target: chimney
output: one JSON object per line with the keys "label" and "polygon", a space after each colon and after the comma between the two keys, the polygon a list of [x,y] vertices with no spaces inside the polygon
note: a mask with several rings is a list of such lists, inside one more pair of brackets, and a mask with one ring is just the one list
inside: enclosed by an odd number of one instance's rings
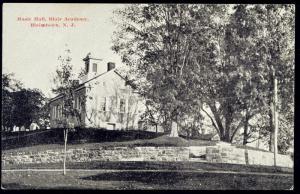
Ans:
{"label": "chimney", "polygon": [[108,62],[107,65],[107,71],[109,71],[115,68],[115,63],[111,62]]}
{"label": "chimney", "polygon": [[78,86],[79,84],[79,80],[75,79],[77,80],[72,80],[74,86]]}

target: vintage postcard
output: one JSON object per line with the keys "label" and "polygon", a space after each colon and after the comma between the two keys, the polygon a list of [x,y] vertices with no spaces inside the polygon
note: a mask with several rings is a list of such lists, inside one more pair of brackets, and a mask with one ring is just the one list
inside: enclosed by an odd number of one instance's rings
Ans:
{"label": "vintage postcard", "polygon": [[295,52],[295,5],[290,4],[107,4],[3,3],[2,57],[1,164],[1,186],[2,190],[53,189],[152,190],[294,190],[294,104]]}

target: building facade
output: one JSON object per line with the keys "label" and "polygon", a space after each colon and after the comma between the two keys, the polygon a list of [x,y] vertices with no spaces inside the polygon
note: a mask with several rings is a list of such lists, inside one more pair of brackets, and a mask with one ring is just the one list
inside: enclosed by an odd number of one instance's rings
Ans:
{"label": "building facade", "polygon": [[[74,124],[75,127],[88,128],[104,128],[110,130],[122,130],[141,129],[143,124],[142,120],[140,118],[141,114],[143,114],[146,109],[145,104],[145,100],[137,94],[131,85],[126,84],[126,80],[119,74],[115,68],[115,64],[110,62],[104,65],[101,59],[96,59],[88,56],[84,59],[85,65],[85,74],[80,78],[78,87],[74,91],[74,101],[73,105],[81,115],[69,119],[70,122]],[[50,100],[50,124],[51,128],[62,128],[63,112],[62,114],[63,106],[62,96],[60,95]],[[157,127],[149,126],[149,130],[157,130]],[[158,126],[158,130],[162,131],[162,128]]]}

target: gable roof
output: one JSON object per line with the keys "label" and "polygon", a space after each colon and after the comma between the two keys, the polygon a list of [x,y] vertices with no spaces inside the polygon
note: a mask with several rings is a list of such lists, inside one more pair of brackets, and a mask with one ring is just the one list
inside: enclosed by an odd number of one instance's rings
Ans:
{"label": "gable roof", "polygon": [[[78,87],[73,91],[77,91],[77,90],[82,88],[85,87],[84,85],[89,82],[93,80],[97,79],[102,76],[108,73],[113,72],[111,71],[107,71],[94,77],[78,85]],[[124,80],[124,81],[134,89],[135,89],[135,86],[133,85],[129,82],[127,82],[128,80],[122,76],[119,72],[116,71],[118,70],[114,70],[112,71]],[[58,94],[57,96],[49,100],[49,104],[50,103],[56,100],[61,98],[63,96],[62,94]]]}
{"label": "gable roof", "polygon": [[[111,72],[112,71],[107,71],[94,77],[80,84],[78,87],[82,86],[86,83],[98,78],[106,74]],[[114,71],[115,73],[115,70]]]}

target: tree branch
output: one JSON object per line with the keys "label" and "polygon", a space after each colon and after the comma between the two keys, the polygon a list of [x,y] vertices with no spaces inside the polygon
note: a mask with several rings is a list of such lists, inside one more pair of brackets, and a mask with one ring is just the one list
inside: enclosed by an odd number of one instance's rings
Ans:
{"label": "tree branch", "polygon": [[212,123],[212,124],[215,128],[219,135],[220,137],[221,135],[220,130],[219,129],[215,123],[213,119],[206,110],[201,107],[201,110],[206,113],[206,114],[210,119]]}

